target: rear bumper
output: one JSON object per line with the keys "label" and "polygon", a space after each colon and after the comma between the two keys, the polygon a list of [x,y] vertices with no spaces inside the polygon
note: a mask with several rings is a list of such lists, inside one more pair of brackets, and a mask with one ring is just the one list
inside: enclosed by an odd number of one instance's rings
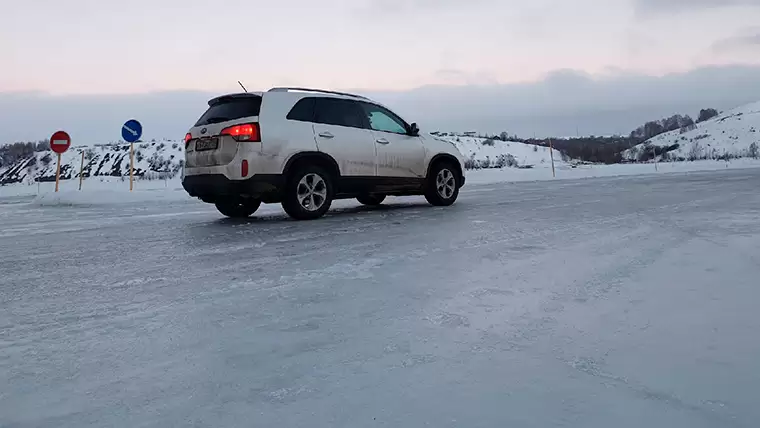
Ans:
{"label": "rear bumper", "polygon": [[199,198],[207,202],[214,202],[219,199],[234,197],[252,197],[271,200],[277,198],[284,182],[283,176],[278,174],[258,174],[243,180],[232,180],[221,174],[203,174],[197,175],[185,176],[182,181],[183,187],[190,196]]}

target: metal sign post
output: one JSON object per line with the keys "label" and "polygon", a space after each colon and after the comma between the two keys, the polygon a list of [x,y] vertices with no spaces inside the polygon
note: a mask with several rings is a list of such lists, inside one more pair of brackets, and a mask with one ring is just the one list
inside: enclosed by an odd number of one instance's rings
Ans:
{"label": "metal sign post", "polygon": [[82,189],[83,177],[84,155],[84,149],[83,149],[81,154],[80,173],[79,187],[79,191],[83,190]]}
{"label": "metal sign post", "polygon": [[130,191],[133,191],[134,173],[134,143],[139,141],[143,131],[142,126],[139,121],[132,119],[124,123],[122,127],[122,137],[126,142],[130,143]]}
{"label": "metal sign post", "polygon": [[133,191],[134,173],[134,143],[130,143],[130,192]]}

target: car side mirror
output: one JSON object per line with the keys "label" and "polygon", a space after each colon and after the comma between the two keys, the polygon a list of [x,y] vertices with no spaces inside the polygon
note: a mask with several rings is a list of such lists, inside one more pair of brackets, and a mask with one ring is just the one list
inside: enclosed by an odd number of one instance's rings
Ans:
{"label": "car side mirror", "polygon": [[416,123],[412,123],[409,127],[409,134],[412,136],[418,136],[420,131],[418,126]]}

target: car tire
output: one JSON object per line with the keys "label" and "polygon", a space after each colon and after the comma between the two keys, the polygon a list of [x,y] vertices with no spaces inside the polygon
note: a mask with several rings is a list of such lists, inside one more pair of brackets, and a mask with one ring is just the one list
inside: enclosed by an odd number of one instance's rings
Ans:
{"label": "car tire", "polygon": [[257,211],[261,204],[261,201],[253,199],[246,200],[227,200],[217,201],[215,205],[219,212],[224,215],[231,218],[247,218]]}
{"label": "car tire", "polygon": [[426,200],[433,206],[450,206],[455,202],[458,196],[460,187],[459,186],[460,179],[456,168],[449,162],[438,162],[430,169],[430,174],[427,178],[425,193]]}
{"label": "car tire", "polygon": [[357,201],[362,204],[369,206],[377,206],[381,204],[385,199],[387,195],[381,194],[368,194],[362,195],[357,197]]}
{"label": "car tire", "polygon": [[298,220],[312,220],[322,217],[330,208],[334,193],[332,176],[323,169],[314,165],[308,165],[298,168],[289,178],[285,186],[282,203],[283,210],[292,218]]}

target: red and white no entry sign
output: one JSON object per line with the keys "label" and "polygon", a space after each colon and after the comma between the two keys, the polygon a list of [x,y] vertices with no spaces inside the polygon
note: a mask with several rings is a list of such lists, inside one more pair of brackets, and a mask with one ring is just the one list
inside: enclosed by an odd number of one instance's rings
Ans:
{"label": "red and white no entry sign", "polygon": [[71,144],[71,138],[66,132],[62,131],[56,131],[50,139],[50,146],[51,150],[59,154],[63,153],[67,151]]}
{"label": "red and white no entry sign", "polygon": [[56,170],[56,182],[55,191],[58,192],[59,188],[60,175],[61,165],[61,154],[67,151],[71,144],[71,138],[66,132],[62,131],[57,131],[51,136],[50,141],[50,147],[52,151],[56,152],[58,156],[58,160]]}

